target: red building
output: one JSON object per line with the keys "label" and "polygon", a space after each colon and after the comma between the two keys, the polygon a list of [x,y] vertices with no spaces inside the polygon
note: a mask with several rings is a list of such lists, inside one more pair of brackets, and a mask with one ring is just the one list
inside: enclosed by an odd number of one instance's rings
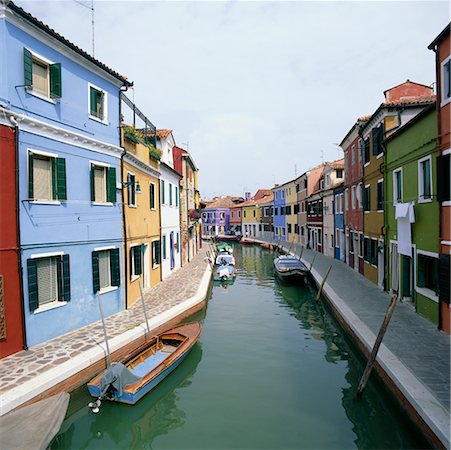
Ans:
{"label": "red building", "polygon": [[369,115],[358,119],[343,139],[340,145],[344,152],[345,176],[344,183],[346,199],[345,218],[346,252],[346,260],[349,266],[363,274],[364,270],[363,247],[363,207],[362,196],[363,164],[362,160],[363,140],[360,136],[360,130],[363,124],[367,122]]}
{"label": "red building", "polygon": [[437,100],[438,122],[438,133],[439,141],[438,146],[437,169],[438,176],[437,189],[438,200],[440,204],[439,281],[439,328],[451,334],[450,282],[451,234],[451,197],[450,193],[451,139],[450,135],[451,119],[451,56],[450,23],[445,28],[428,47],[436,53]]}
{"label": "red building", "polygon": [[324,180],[323,171],[324,173],[324,166],[321,166],[321,175],[313,186],[312,189],[312,194],[306,198],[306,203],[307,217],[306,222],[308,237],[307,247],[312,249],[320,253],[323,253],[323,202]]}
{"label": "red building", "polygon": [[4,357],[19,351],[23,349],[24,343],[22,315],[21,288],[19,273],[17,204],[16,185],[17,168],[16,161],[16,142],[14,129],[0,124],[0,251],[0,357]]}

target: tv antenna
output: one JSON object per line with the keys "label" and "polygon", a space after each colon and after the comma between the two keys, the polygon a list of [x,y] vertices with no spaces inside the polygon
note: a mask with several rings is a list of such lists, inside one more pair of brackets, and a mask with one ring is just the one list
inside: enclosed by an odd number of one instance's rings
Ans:
{"label": "tv antenna", "polygon": [[92,55],[94,58],[95,54],[95,48],[94,29],[95,22],[94,19],[94,0],[90,0],[90,6],[84,2],[77,0],[72,0],[76,3],[86,8],[91,10],[91,18],[92,38]]}

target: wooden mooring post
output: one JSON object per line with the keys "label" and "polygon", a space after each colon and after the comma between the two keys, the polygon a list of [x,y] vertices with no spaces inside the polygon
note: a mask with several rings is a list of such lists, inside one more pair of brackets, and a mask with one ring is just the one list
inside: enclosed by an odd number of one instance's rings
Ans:
{"label": "wooden mooring post", "polygon": [[382,324],[377,337],[370,356],[367,363],[365,370],[358,386],[357,393],[358,398],[362,393],[365,388],[367,382],[375,362],[378,351],[381,344],[397,302],[397,294],[393,294]]}
{"label": "wooden mooring post", "polygon": [[315,251],[314,256],[310,265],[309,272],[311,272],[312,268],[316,258],[316,253]]}
{"label": "wooden mooring post", "polygon": [[303,246],[301,246],[301,250],[300,252],[299,259],[301,262],[303,252],[305,247]]}
{"label": "wooden mooring post", "polygon": [[320,298],[324,285],[329,274],[332,268],[332,265],[330,265],[320,285],[320,287],[317,294],[316,298],[316,302],[318,302]]}

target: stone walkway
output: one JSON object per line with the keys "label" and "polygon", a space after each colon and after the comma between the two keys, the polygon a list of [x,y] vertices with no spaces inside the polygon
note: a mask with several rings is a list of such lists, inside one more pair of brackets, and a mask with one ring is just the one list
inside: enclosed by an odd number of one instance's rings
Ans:
{"label": "stone walkway", "polygon": [[[9,390],[39,375],[51,370],[62,363],[104,342],[102,322],[100,320],[83,328],[56,338],[5,358],[0,361],[0,395]],[[168,278],[151,289],[144,294],[148,320],[195,295],[207,266],[206,256],[207,246],[204,246],[191,262],[178,270]],[[143,310],[141,301],[137,301],[130,309],[119,312],[105,319],[107,332],[109,340],[145,322]]]}

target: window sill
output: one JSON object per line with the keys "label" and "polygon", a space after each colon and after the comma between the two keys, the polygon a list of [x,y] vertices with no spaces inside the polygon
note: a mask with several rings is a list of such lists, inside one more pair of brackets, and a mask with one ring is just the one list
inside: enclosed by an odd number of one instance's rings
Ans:
{"label": "window sill", "polygon": [[141,277],[138,275],[132,275],[130,281],[131,282],[133,282],[139,279]]}
{"label": "window sill", "polygon": [[108,293],[113,291],[118,290],[118,286],[108,286],[110,287],[103,288],[98,291],[99,296],[100,295]]}
{"label": "window sill", "polygon": [[418,294],[420,294],[437,303],[439,302],[438,296],[434,294],[436,293],[430,289],[426,288],[416,287],[415,289]]}
{"label": "window sill", "polygon": [[379,153],[376,157],[376,159],[380,159],[384,154],[383,152],[381,153]]}
{"label": "window sill", "polygon": [[383,210],[378,209],[377,212],[378,213],[382,213],[385,211]]}
{"label": "window sill", "polygon": [[111,202],[92,202],[90,203],[94,206],[113,206],[113,203]]}
{"label": "window sill", "polygon": [[63,301],[53,301],[55,302],[48,303],[41,306],[35,310],[34,309],[33,314],[37,314],[41,313],[57,308],[61,307],[67,304],[69,302]]}
{"label": "window sill", "polygon": [[30,200],[29,203],[32,204],[50,205],[61,205],[61,201],[57,200]]}
{"label": "window sill", "polygon": [[45,95],[33,90],[32,88],[27,88],[27,92],[31,95],[47,102],[55,105],[56,104],[56,100],[50,97],[45,96]]}
{"label": "window sill", "polygon": [[137,208],[137,205],[135,204],[130,204],[132,205],[128,205],[128,207],[133,208]]}
{"label": "window sill", "polygon": [[100,123],[104,125],[109,125],[108,119],[107,118],[103,119],[101,119],[95,116],[93,116],[90,114],[88,114],[88,116],[90,119]]}
{"label": "window sill", "polygon": [[428,198],[424,198],[420,197],[418,199],[418,203],[431,203],[433,201],[432,197]]}
{"label": "window sill", "polygon": [[446,200],[446,201],[441,202],[441,206],[451,206],[451,202],[450,200]]}

